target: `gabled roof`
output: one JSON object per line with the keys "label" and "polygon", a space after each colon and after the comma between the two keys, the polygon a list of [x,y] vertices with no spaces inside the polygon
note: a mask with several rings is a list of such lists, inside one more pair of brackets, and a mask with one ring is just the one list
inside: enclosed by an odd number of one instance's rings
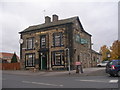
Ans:
{"label": "gabled roof", "polygon": [[54,27],[55,26],[62,25],[70,23],[72,23],[76,20],[78,20],[79,24],[82,29],[82,31],[86,33],[91,36],[91,35],[84,30],[82,25],[80,21],[78,16],[70,18],[60,20],[53,22],[40,24],[38,25],[30,26],[21,32],[19,33],[29,32],[30,31],[39,30],[45,28]]}
{"label": "gabled roof", "polygon": [[98,51],[92,50],[91,49],[92,53],[93,53],[101,55],[101,53],[96,52]]}
{"label": "gabled roof", "polygon": [[59,20],[55,22],[46,23],[32,26],[30,26],[23,31],[19,33],[35,30],[45,28],[53,26],[60,25],[64,24],[71,23],[79,17],[73,17],[71,18]]}
{"label": "gabled roof", "polygon": [[[0,52],[0,58],[3,59],[11,59],[13,57],[14,53],[10,53]],[[17,58],[18,59],[19,59],[18,55]]]}

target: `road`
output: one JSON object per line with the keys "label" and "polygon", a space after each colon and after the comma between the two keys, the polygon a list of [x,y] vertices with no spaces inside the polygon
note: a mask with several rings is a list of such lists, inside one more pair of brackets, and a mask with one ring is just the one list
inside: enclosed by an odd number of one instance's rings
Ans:
{"label": "road", "polygon": [[102,75],[97,75],[92,74],[84,76],[85,75],[81,76],[69,75],[62,76],[64,75],[60,76],[43,76],[37,75],[33,76],[29,75],[22,75],[8,74],[4,73],[6,74],[3,74],[2,80],[3,84],[2,83],[4,89],[5,88],[118,88],[118,77],[110,77],[107,75],[103,73]]}

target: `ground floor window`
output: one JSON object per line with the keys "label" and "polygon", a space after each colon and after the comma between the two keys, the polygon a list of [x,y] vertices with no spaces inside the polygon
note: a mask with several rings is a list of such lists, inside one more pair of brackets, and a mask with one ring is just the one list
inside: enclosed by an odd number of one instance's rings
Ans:
{"label": "ground floor window", "polygon": [[33,53],[31,54],[26,54],[25,57],[25,66],[27,67],[31,67],[35,66],[35,54]]}
{"label": "ground floor window", "polygon": [[65,64],[64,57],[64,51],[53,51],[52,54],[52,65],[57,65],[55,66],[59,65],[57,66],[61,65],[64,65]]}

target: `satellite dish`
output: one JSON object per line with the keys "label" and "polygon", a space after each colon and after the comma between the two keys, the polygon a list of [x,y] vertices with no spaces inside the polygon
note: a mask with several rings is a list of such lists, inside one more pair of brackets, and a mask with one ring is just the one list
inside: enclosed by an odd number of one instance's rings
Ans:
{"label": "satellite dish", "polygon": [[23,39],[20,39],[19,42],[21,44],[23,44]]}

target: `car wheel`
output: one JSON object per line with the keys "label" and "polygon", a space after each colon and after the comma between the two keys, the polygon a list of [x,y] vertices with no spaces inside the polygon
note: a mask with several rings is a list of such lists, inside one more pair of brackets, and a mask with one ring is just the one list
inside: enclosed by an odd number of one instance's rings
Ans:
{"label": "car wheel", "polygon": [[118,77],[120,77],[120,71],[118,71],[117,74]]}
{"label": "car wheel", "polygon": [[101,65],[98,65],[98,67],[101,67]]}
{"label": "car wheel", "polygon": [[114,74],[110,74],[110,76],[114,77],[115,75]]}

